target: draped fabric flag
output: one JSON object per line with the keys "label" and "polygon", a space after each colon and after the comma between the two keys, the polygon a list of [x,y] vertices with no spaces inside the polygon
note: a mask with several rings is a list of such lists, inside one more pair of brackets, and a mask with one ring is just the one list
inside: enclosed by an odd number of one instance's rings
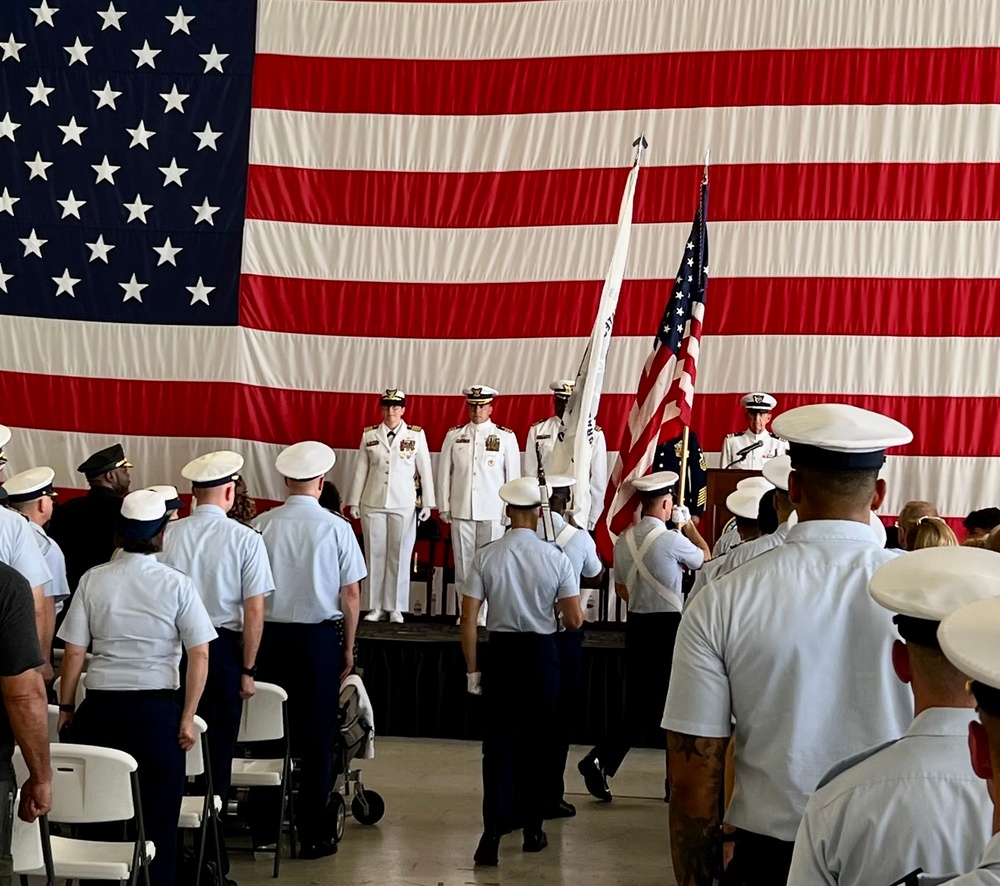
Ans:
{"label": "draped fabric flag", "polygon": [[649,146],[642,134],[635,143],[636,151],[635,160],[627,178],[620,209],[614,250],[602,293],[592,333],[576,377],[573,391],[563,414],[561,429],[549,461],[552,474],[569,474],[575,477],[572,513],[581,516],[584,529],[591,511],[591,487],[590,478],[597,414],[600,402],[608,351],[610,346],[616,312],[628,257],[633,215],[633,206],[643,151]]}
{"label": "draped fabric flag", "polygon": [[596,529],[596,540],[601,557],[608,563],[612,561],[615,538],[631,524],[639,501],[631,481],[648,473],[653,464],[658,443],[677,438],[690,425],[705,309],[709,254],[707,222],[708,178],[707,173],[700,189],[700,198],[690,235],[655,337],[652,350],[644,365],[605,498],[605,511]]}
{"label": "draped fabric flag", "polygon": [[50,464],[61,487],[83,485],[74,468],[88,453],[121,438],[138,483],[182,482],[178,469],[195,453],[221,447],[240,450],[253,494],[280,498],[274,454],[295,439],[321,439],[338,450],[337,483],[350,475],[362,428],[379,419],[377,391],[396,386],[408,392],[407,419],[425,427],[432,449],[465,416],[461,387],[484,382],[501,390],[493,417],[519,435],[552,412],[548,381],[573,376],[592,330],[614,241],[622,187],[622,149],[643,131],[649,141],[598,417],[611,448],[617,449],[649,345],[649,324],[672,282],[677,245],[690,227],[691,191],[706,145],[712,145],[712,306],[704,333],[695,429],[712,465],[726,433],[741,430],[740,395],[762,388],[779,398],[778,411],[828,398],[884,411],[914,429],[915,441],[887,461],[888,515],[912,498],[933,500],[950,517],[993,503],[1000,484],[999,398],[993,374],[1000,330],[1000,162],[1000,24],[993,0],[967,0],[958,16],[953,0],[889,0],[872,16],[870,0],[608,0],[400,3],[359,0],[3,0],[0,11],[0,423],[12,426],[11,469]]}

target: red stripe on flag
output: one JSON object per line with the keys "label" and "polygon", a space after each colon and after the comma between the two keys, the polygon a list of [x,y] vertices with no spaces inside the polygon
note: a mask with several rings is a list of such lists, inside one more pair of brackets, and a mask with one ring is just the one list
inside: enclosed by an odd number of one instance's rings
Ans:
{"label": "red stripe on flag", "polygon": [[[617,168],[450,173],[312,169],[251,165],[248,180],[247,214],[250,218],[303,223],[356,226],[458,228],[552,226],[617,223],[623,170]],[[992,220],[1000,218],[1000,203],[991,197],[1000,189],[1000,164],[994,163],[721,164],[712,168],[713,221],[802,220],[917,220],[921,221]],[[696,167],[644,167],[635,203],[635,223],[681,222],[690,214],[691,182],[699,180]]]}
{"label": "red stripe on flag", "polygon": [[[380,337],[405,331],[407,338],[466,339],[472,330],[487,330],[493,338],[555,337],[589,337],[600,296],[603,281],[573,281],[496,284],[398,284],[243,275],[241,282],[241,325],[256,329],[293,333]],[[705,316],[705,335],[840,335],[917,337],[981,337],[985,330],[1000,329],[1000,279],[774,278],[716,278],[711,279],[711,305]],[[615,321],[615,336],[649,335],[651,346],[658,319],[649,308],[662,303],[675,282],[670,280],[625,280]]]}
{"label": "red stripe on flag", "polygon": [[746,50],[571,57],[449,60],[311,57],[259,54],[255,62],[253,107],[331,113],[463,116],[602,111],[688,107],[804,105],[991,104],[1000,102],[1000,47],[937,47],[925,48]]}
{"label": "red stripe on flag", "polygon": [[[0,383],[4,392],[4,421],[11,426],[84,433],[160,437],[227,437],[285,444],[304,439],[320,439],[337,448],[356,448],[364,425],[380,420],[378,398],[374,394],[289,390],[221,382],[123,380],[0,372]],[[805,394],[773,392],[779,401],[779,412],[808,403],[835,400],[878,411],[901,421],[913,430],[916,441],[899,452],[905,455],[1000,456],[1000,437],[995,432],[995,417],[1000,409],[1000,397],[913,397]],[[706,451],[720,451],[725,433],[742,430],[744,424],[737,394],[697,394],[694,403],[694,427]],[[408,394],[407,419],[425,428],[431,448],[438,449],[448,428],[468,420],[462,396]],[[530,424],[551,414],[553,402],[548,394],[500,396],[493,415],[497,422],[514,430],[522,444]],[[605,428],[609,450],[616,450],[634,394],[604,394],[597,420]]]}

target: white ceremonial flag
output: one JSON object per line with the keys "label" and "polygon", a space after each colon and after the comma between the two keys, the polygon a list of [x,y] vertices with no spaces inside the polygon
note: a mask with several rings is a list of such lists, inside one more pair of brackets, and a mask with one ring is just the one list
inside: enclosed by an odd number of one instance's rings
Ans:
{"label": "white ceremonial flag", "polygon": [[602,390],[606,363],[621,287],[625,272],[630,244],[634,199],[643,151],[648,145],[643,135],[634,144],[636,150],[634,162],[626,182],[620,208],[614,249],[604,285],[593,329],[576,377],[574,388],[563,415],[561,429],[547,464],[547,474],[571,474],[576,479],[571,512],[584,528],[592,507],[590,476],[597,415]]}

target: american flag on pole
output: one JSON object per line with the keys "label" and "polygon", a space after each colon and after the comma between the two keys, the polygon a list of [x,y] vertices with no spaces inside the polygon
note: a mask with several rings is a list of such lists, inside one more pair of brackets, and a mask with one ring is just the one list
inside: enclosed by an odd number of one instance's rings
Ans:
{"label": "american flag on pole", "polygon": [[701,184],[699,202],[688,240],[648,358],[644,364],[605,498],[605,511],[596,529],[598,549],[605,562],[612,563],[614,539],[632,523],[639,501],[631,481],[648,473],[653,464],[657,444],[681,436],[684,427],[690,427],[709,273],[707,215],[708,188],[707,165],[705,179]]}

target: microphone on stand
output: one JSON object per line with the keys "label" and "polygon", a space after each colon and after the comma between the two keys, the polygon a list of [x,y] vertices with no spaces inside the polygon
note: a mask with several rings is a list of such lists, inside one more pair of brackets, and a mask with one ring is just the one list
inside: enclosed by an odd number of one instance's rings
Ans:
{"label": "microphone on stand", "polygon": [[737,456],[731,463],[726,466],[728,469],[745,460],[747,455],[759,448],[763,447],[765,441],[759,440],[754,443],[745,447],[737,452]]}

